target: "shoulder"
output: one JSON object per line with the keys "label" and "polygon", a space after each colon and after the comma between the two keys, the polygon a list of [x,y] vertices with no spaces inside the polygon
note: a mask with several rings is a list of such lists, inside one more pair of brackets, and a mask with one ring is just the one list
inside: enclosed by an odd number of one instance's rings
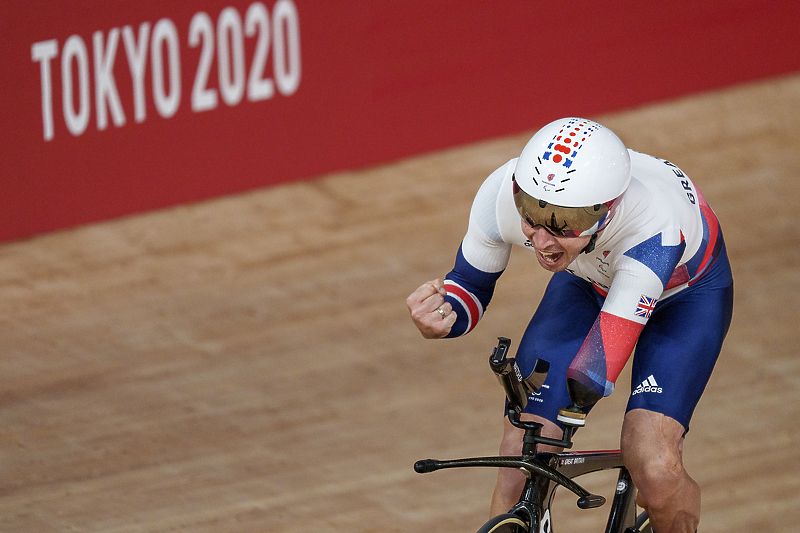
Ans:
{"label": "shoulder", "polygon": [[512,182],[511,178],[516,166],[516,159],[512,159],[492,173],[484,182],[480,188],[474,200],[471,211],[471,220],[479,225],[493,241],[505,241],[505,226],[510,215],[516,215],[516,209],[513,203]]}
{"label": "shoulder", "polygon": [[516,157],[498,168],[485,180],[474,199],[470,213],[469,226],[465,241],[470,243],[469,252],[464,253],[470,261],[474,258],[472,243],[478,243],[483,250],[492,249],[493,253],[502,247],[504,256],[511,252],[504,247],[515,244],[524,245],[527,240],[521,230],[520,219],[514,203],[511,178],[516,167]]}
{"label": "shoulder", "polygon": [[513,158],[490,174],[482,184],[476,196],[478,197],[497,198],[499,195],[504,183],[510,183],[512,175],[516,167],[517,158]]}
{"label": "shoulder", "polygon": [[[687,198],[686,192],[693,184],[686,174],[676,165],[665,159],[629,150],[631,158],[631,174],[633,179],[637,180],[653,194],[655,203],[664,204],[674,200],[685,205]],[[693,206],[696,202],[689,201]]]}
{"label": "shoulder", "polygon": [[693,200],[693,186],[680,169],[668,161],[631,151],[632,177],[630,185],[622,197],[617,213],[597,245],[611,251],[611,255],[620,261],[614,264],[621,267],[629,257],[646,265],[660,277],[667,276],[675,266],[698,247],[703,235],[703,229],[699,208]]}
{"label": "shoulder", "polygon": [[622,199],[629,216],[634,216],[632,222],[637,226],[649,220],[657,224],[672,226],[682,226],[688,222],[695,222],[699,214],[699,208],[695,198],[693,184],[677,166],[666,160],[629,150],[631,157],[631,182]]}
{"label": "shoulder", "polygon": [[642,168],[651,167],[656,168],[663,165],[663,160],[651,155],[640,152],[631,149],[627,149],[630,157],[632,169],[637,168],[641,169]]}

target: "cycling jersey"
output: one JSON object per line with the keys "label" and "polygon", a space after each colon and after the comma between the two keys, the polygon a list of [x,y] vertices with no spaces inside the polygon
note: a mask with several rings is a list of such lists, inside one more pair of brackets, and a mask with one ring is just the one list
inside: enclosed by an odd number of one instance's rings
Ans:
{"label": "cycling jersey", "polygon": [[[610,394],[617,378],[654,311],[675,296],[696,286],[724,255],[724,243],[717,218],[695,185],[678,167],[667,161],[630,150],[632,179],[607,227],[599,234],[593,250],[579,255],[567,268],[567,272],[584,280],[596,294],[599,307],[577,351],[573,351],[567,375],[591,389],[600,397]],[[448,337],[465,335],[476,326],[491,299],[495,284],[507,265],[513,245],[534,250],[521,228],[521,220],[513,200],[512,179],[517,159],[512,159],[489,176],[476,195],[470,215],[468,231],[457,254],[455,267],[445,278],[447,298],[459,316]],[[725,257],[725,267],[714,283],[723,287],[733,284]],[[567,319],[569,302],[564,300],[555,315]]]}

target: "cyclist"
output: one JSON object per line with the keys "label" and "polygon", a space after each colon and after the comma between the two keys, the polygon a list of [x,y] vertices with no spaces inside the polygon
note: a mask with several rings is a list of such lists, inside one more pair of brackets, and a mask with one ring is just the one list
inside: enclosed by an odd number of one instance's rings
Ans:
{"label": "cyclist", "polygon": [[[622,456],[639,490],[639,504],[649,512],[653,529],[659,533],[694,532],[700,520],[700,488],[683,467],[682,451],[691,416],[709,379],[731,321],[733,302],[733,280],[718,220],[693,182],[673,163],[629,150],[612,131],[589,119],[565,118],[548,124],[532,137],[519,156],[493,172],[479,189],[471,210],[468,229],[456,256],[454,269],[444,278],[426,282],[406,299],[412,319],[425,338],[459,337],[474,329],[491,299],[495,284],[507,265],[513,244],[533,252],[539,264],[553,274],[515,354],[526,376],[539,356],[552,365],[543,390],[530,398],[523,417],[545,424],[543,435],[560,438],[563,428],[557,421],[558,410],[572,401],[586,413],[599,399],[610,394],[621,371],[636,346],[632,370],[632,388],[622,426],[621,443]],[[492,514],[506,512],[517,500],[525,480],[520,471],[501,469],[492,499]],[[523,434],[506,419],[500,454],[520,455]]]}

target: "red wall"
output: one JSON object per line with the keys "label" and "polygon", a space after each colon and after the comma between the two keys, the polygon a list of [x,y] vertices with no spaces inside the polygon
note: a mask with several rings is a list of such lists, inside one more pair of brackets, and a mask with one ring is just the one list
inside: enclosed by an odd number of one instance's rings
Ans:
{"label": "red wall", "polygon": [[[0,139],[0,241],[136,212],[377,163],[428,151],[531,129],[564,115],[589,115],[800,70],[800,2],[747,0],[725,2],[679,0],[663,3],[632,1],[606,2],[575,0],[571,2],[408,0],[404,2],[365,2],[286,0],[259,2],[228,0],[109,2],[105,0],[41,1],[6,0],[0,4]],[[275,75],[273,21],[281,20],[283,57],[294,49],[300,62],[284,59]],[[252,100],[247,78],[255,71],[275,91],[271,97]],[[207,110],[192,110],[197,79],[218,104]],[[228,80],[220,91],[220,57],[233,58],[239,42],[243,59],[222,61]],[[263,71],[258,68],[257,45],[263,37],[269,47]],[[133,63],[143,68],[139,77],[129,65],[125,35],[132,36]],[[204,79],[203,49],[207,44],[210,63]],[[174,44],[175,69],[169,69],[169,42]],[[69,71],[67,92],[63,88],[65,58]],[[163,62],[154,83],[154,58]],[[235,36],[251,20],[254,31]],[[179,76],[179,86],[170,82],[170,71]],[[268,32],[256,23],[269,18]],[[150,31],[146,39],[139,39],[142,26]],[[81,57],[88,77],[81,82]],[[51,92],[43,91],[43,80],[49,80]],[[137,107],[137,79],[142,90]]]}

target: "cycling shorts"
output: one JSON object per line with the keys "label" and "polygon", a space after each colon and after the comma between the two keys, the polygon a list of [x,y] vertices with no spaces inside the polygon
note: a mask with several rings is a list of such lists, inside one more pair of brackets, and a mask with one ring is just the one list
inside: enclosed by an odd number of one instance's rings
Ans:
{"label": "cycling shorts", "polygon": [[[631,389],[627,410],[642,408],[663,414],[680,422],[687,431],[693,412],[709,380],[731,321],[733,304],[733,282],[726,252],[723,248],[717,261],[697,283],[659,302],[641,333],[633,355]],[[590,283],[570,273],[560,272],[553,275],[520,343],[516,357],[524,376],[530,373],[538,357],[550,362],[550,369],[543,388],[529,397],[525,411],[555,422],[559,409],[570,404],[566,383],[566,373],[601,310],[604,298]]]}

